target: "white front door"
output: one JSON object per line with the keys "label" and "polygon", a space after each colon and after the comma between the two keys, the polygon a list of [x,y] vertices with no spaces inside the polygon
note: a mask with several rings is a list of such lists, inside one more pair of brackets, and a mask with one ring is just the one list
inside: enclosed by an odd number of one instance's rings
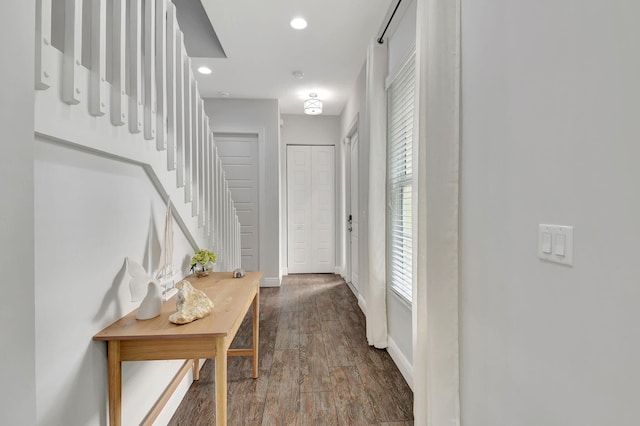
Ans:
{"label": "white front door", "polygon": [[258,143],[258,136],[254,134],[231,134],[215,133],[214,138],[234,202],[241,227],[241,267],[248,271],[259,271],[259,191],[258,170],[259,166]]}
{"label": "white front door", "polygon": [[334,171],[335,159],[333,146],[287,146],[287,195],[288,233],[288,272],[293,273],[333,273],[335,269],[335,184]]}
{"label": "white front door", "polygon": [[358,207],[359,209],[358,196],[358,135],[357,133],[350,138],[350,162],[349,167],[350,171],[349,175],[350,185],[350,216],[351,221],[350,226],[350,262],[351,282],[357,291],[360,292],[359,285],[358,251],[359,233]]}

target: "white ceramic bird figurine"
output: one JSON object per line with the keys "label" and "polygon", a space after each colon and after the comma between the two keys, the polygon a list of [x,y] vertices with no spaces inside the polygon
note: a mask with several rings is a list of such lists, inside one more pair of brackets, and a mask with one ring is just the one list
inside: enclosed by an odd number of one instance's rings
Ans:
{"label": "white ceramic bird figurine", "polygon": [[129,285],[131,294],[132,302],[136,302],[143,299],[137,314],[136,318],[141,320],[153,318],[161,314],[162,302],[162,292],[159,283],[149,275],[141,265],[126,257],[126,266],[128,273],[131,277]]}

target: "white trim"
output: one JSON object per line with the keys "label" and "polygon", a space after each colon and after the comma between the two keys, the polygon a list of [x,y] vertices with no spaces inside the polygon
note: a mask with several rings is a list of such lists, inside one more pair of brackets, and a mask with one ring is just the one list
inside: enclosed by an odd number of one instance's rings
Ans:
{"label": "white trim", "polygon": [[367,306],[366,301],[362,295],[363,294],[358,294],[357,299],[358,297],[358,305],[365,316],[366,316],[366,308]]}
{"label": "white trim", "polygon": [[351,282],[347,282],[345,281],[347,285],[356,298],[359,298],[359,294],[357,290],[355,288]]}
{"label": "white trim", "polygon": [[268,278],[263,278],[263,279],[260,285],[262,287],[280,287],[281,285],[281,281],[279,277],[266,277]]}
{"label": "white trim", "polygon": [[358,131],[359,127],[359,116],[360,112],[358,110],[355,115],[349,126],[347,127],[348,129],[347,133],[344,139],[345,139],[345,143],[350,143],[350,140],[357,131]]}
{"label": "white trim", "polygon": [[392,297],[397,300],[398,300],[401,305],[408,311],[411,312],[413,308],[412,306],[412,302],[409,301],[402,295],[389,286],[388,291],[388,298]]}
{"label": "white trim", "polygon": [[[340,197],[342,197],[341,204],[341,215],[336,222],[340,228],[339,238],[341,247],[340,248],[342,260],[342,272],[339,274],[349,283],[352,279],[353,266],[351,256],[350,233],[347,229],[347,218],[351,210],[351,166],[352,142],[354,135],[360,134],[359,123],[359,118],[360,112],[358,111],[348,126],[346,134],[343,138],[343,145],[341,148],[341,169],[342,173],[341,180]],[[354,294],[359,294],[356,290]]]}
{"label": "white trim", "polygon": [[364,298],[353,285],[351,282],[347,282],[347,285],[357,299],[359,308],[360,308],[362,312],[365,316],[366,318],[366,301]]}
{"label": "white trim", "polygon": [[288,267],[285,267],[281,268],[281,275],[284,276],[288,275]]}
{"label": "white trim", "polygon": [[401,62],[401,66],[397,67],[399,68],[386,76],[385,81],[385,90],[388,90],[389,86],[394,82],[403,71],[411,62],[411,61],[415,59],[416,51],[415,42],[414,44],[405,56]]}
{"label": "white trim", "polygon": [[340,274],[346,282],[351,280],[347,275],[348,269],[347,252],[347,223],[346,219],[347,203],[346,174],[347,170],[346,161],[346,153],[350,148],[351,141],[349,137],[342,138],[343,143],[338,147],[339,157],[339,164],[337,164],[339,173],[339,178],[336,182],[337,186],[336,196],[338,201],[336,211],[336,257],[341,270]]}
{"label": "white trim", "polygon": [[335,274],[338,275],[339,275],[344,278],[343,273],[344,269],[343,266],[337,265],[336,264],[334,271]]}
{"label": "white trim", "polygon": [[410,388],[413,390],[413,367],[411,364],[401,351],[393,339],[389,335],[388,340],[388,344],[387,351],[398,368],[405,379]]}

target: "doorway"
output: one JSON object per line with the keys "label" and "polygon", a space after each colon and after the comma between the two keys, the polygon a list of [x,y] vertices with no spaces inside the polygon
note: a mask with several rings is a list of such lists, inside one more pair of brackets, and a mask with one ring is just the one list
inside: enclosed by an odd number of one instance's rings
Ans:
{"label": "doorway", "polygon": [[219,133],[215,133],[214,138],[236,209],[241,228],[241,267],[248,271],[259,271],[259,266],[259,173],[259,151],[257,134]]}
{"label": "doorway", "polygon": [[335,273],[335,179],[334,175],[335,159],[333,146],[304,146],[288,145],[287,150],[287,243],[288,273]]}

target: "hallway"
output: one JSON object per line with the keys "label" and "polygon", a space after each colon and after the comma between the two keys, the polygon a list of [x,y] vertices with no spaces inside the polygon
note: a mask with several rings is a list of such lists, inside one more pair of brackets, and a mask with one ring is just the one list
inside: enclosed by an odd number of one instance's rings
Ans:
{"label": "hallway", "polygon": [[[230,425],[412,425],[413,394],[387,352],[368,347],[365,336],[365,319],[351,291],[340,277],[332,274],[292,275],[284,277],[280,288],[261,288],[260,353],[260,377],[256,380],[251,378],[250,358],[230,358],[228,365],[228,405]],[[202,368],[199,382],[194,382],[171,421],[171,425],[195,426],[215,423],[214,367],[210,360]],[[251,339],[251,314],[248,315],[231,347],[249,347]]]}

